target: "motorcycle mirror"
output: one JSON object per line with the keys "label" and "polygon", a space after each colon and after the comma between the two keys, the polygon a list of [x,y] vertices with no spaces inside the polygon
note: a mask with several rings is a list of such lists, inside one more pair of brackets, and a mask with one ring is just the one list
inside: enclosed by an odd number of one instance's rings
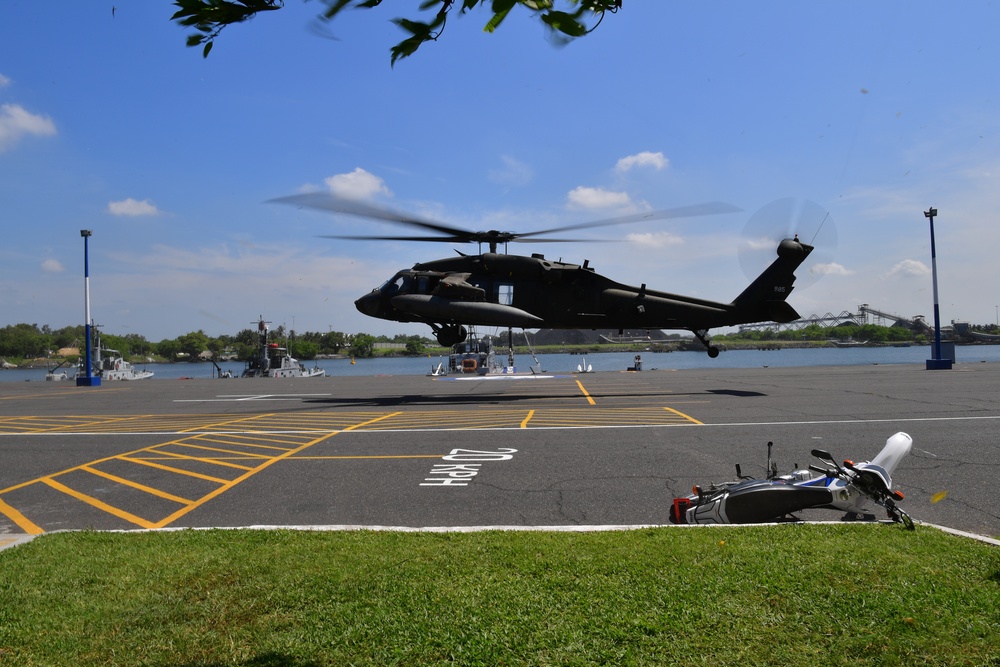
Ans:
{"label": "motorcycle mirror", "polygon": [[835,465],[835,461],[831,453],[824,450],[818,449],[814,449],[811,451],[811,455],[821,460],[830,462],[830,463]]}

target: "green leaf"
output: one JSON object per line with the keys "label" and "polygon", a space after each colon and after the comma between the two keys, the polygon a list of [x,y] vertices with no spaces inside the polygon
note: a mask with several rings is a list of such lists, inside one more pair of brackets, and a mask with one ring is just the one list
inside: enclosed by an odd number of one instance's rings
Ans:
{"label": "green leaf", "polygon": [[581,37],[587,34],[588,31],[585,25],[576,20],[572,15],[565,12],[557,11],[551,11],[542,15],[542,20],[553,29],[564,34],[574,37]]}
{"label": "green leaf", "polygon": [[516,4],[516,0],[495,0],[492,4],[492,8],[494,12],[494,16],[490,19],[484,28],[484,32],[493,33],[507,16]]}

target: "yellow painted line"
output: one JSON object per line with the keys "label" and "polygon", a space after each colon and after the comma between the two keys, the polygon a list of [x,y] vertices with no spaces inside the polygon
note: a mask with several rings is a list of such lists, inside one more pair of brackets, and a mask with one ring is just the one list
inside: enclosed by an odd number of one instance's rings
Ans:
{"label": "yellow painted line", "polygon": [[79,469],[104,478],[116,483],[131,487],[144,492],[181,504],[189,504],[191,500],[174,495],[161,490],[138,483],[85,465]]}
{"label": "yellow painted line", "polygon": [[106,427],[127,422],[133,421],[136,417],[129,417],[107,417],[100,419],[89,418],[87,421],[78,422],[71,424],[66,424],[59,426],[50,428],[47,432],[57,432],[69,429],[77,429],[92,428],[98,426]]}
{"label": "yellow painted line", "polygon": [[596,403],[593,398],[592,398],[584,387],[580,380],[575,380],[578,386],[590,405],[596,405]]}
{"label": "yellow painted line", "polygon": [[[272,457],[265,454],[237,451],[232,450],[219,447],[212,447],[204,445],[198,445],[190,443],[183,443],[181,446],[189,448],[221,453],[222,454],[229,454],[233,458],[248,459],[252,460],[261,459],[268,459]],[[213,440],[207,440],[213,442],[217,442],[221,444],[235,444],[227,441]],[[203,438],[199,438],[199,442],[207,441]],[[213,461],[222,459],[212,458]]]}
{"label": "yellow painted line", "polygon": [[534,409],[529,410],[528,414],[520,424],[520,428],[526,428],[529,422],[535,413]]}
{"label": "yellow painted line", "polygon": [[664,409],[677,415],[695,424],[702,425],[704,423],[688,415],[677,410],[669,407],[664,407]]}
{"label": "yellow painted line", "polygon": [[[226,484],[229,480],[199,473],[161,464],[149,459],[137,458],[126,456],[121,456],[120,459],[126,461],[160,469],[168,472],[175,473],[200,479],[220,484]],[[186,457],[175,456],[172,460],[191,460]]]}
{"label": "yellow painted line", "polygon": [[[173,452],[157,450],[157,453],[162,453],[175,456],[180,460],[190,460],[239,469],[246,471],[253,470],[253,467],[236,464],[217,458],[199,457]],[[212,448],[204,447],[182,443],[172,443],[172,446],[185,447],[193,449],[197,449],[213,451],[219,451]]]}
{"label": "yellow painted line", "polygon": [[[279,438],[273,435],[253,434],[239,434],[225,433],[226,440],[217,440],[207,435],[201,436],[202,441],[217,442],[245,447],[249,447],[270,450],[285,451],[291,446],[296,446],[301,443],[301,437],[293,439]],[[266,445],[259,442],[264,437],[267,442],[283,444],[287,446]],[[333,429],[326,429],[322,432],[328,432]]]}
{"label": "yellow painted line", "polygon": [[144,528],[155,528],[154,524],[140,517],[110,505],[88,495],[81,493],[62,484],[51,478],[43,478],[41,481],[54,489],[81,501],[105,512]]}
{"label": "yellow painted line", "polygon": [[25,517],[19,511],[7,504],[0,498],[0,512],[14,522],[22,530],[26,533],[33,535],[37,535],[41,534],[45,531],[39,527]]}
{"label": "yellow painted line", "polygon": [[[214,491],[207,494],[198,500],[170,515],[158,522],[153,527],[159,528],[167,526],[181,517],[214,499],[261,471],[279,461],[287,459],[318,443],[337,435],[340,431],[327,433],[279,456],[273,458],[258,467],[223,485]],[[344,430],[354,430],[401,414],[399,411],[385,415],[351,426]]]}
{"label": "yellow painted line", "polygon": [[[4,396],[0,396],[0,400],[32,399],[56,397],[64,395],[71,395],[79,393],[79,391],[68,390],[64,391],[51,392]],[[100,393],[104,394],[116,390],[110,389],[104,390],[103,388]],[[122,391],[120,388],[116,391]]]}
{"label": "yellow painted line", "polygon": [[189,431],[198,430],[210,427],[220,427],[269,417],[274,415],[263,415],[257,414],[240,418],[226,419],[201,425],[202,426],[194,426],[187,429],[183,429],[183,431]]}

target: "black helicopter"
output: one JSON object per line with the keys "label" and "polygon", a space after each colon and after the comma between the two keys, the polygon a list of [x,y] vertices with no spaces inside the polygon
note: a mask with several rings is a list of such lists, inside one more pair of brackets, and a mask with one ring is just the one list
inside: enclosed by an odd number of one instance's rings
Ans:
{"label": "black helicopter", "polygon": [[740,210],[727,204],[714,203],[646,213],[526,233],[495,231],[468,231],[358,201],[339,198],[319,192],[279,198],[272,201],[394,223],[436,232],[439,236],[332,236],[328,238],[364,240],[407,240],[487,244],[490,251],[419,263],[398,273],[380,287],[354,301],[358,310],[368,316],[400,322],[423,322],[431,327],[440,345],[450,347],[467,339],[467,326],[570,329],[670,329],[691,331],[705,346],[710,357],[718,357],[719,349],[711,344],[707,335],[710,328],[769,321],[784,323],[799,319],[799,315],[786,300],[796,279],[794,272],[813,250],[813,246],[791,237],[778,242],[776,259],[730,304],[617,283],[595,272],[586,261],[579,265],[550,260],[539,254],[524,256],[497,253],[498,246],[514,242],[565,242],[579,239],[535,239],[549,233],[647,220],[733,212]]}

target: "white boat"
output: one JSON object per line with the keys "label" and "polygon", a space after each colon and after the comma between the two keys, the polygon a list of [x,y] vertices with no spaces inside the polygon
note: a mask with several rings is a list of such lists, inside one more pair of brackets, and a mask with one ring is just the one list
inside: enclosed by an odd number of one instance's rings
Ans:
{"label": "white boat", "polygon": [[102,380],[107,381],[129,381],[146,379],[155,375],[152,371],[136,369],[132,364],[124,359],[119,351],[112,349],[105,348],[100,350],[99,373]]}
{"label": "white boat", "polygon": [[54,367],[48,369],[45,378],[46,381],[65,381],[70,379],[69,373],[65,370],[60,371],[59,369],[70,362],[64,360]]}
{"label": "white boat", "polygon": [[[518,374],[514,361],[513,350],[509,350],[505,366],[497,357],[493,343],[492,338],[488,336],[480,338],[470,332],[469,336],[466,341],[453,346],[447,361],[447,365],[442,361],[432,368],[428,376],[459,375],[509,375]],[[536,369],[531,368],[532,374],[537,373]]]}
{"label": "white boat", "polygon": [[325,370],[316,366],[312,368],[307,368],[290,354],[287,348],[281,347],[276,343],[268,342],[269,329],[266,323],[261,317],[258,322],[258,332],[259,340],[257,352],[253,358],[248,361],[242,377],[301,378],[320,377],[325,375]]}

